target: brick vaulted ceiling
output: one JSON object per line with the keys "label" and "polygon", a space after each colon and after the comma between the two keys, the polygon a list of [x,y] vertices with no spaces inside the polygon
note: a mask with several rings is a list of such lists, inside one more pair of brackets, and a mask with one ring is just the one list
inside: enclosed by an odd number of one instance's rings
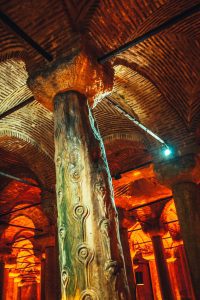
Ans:
{"label": "brick vaulted ceiling", "polygon": [[[195,13],[172,27],[140,43],[110,60],[115,72],[115,79],[113,91],[109,98],[122,107],[176,149],[193,148],[199,143],[196,133],[200,131],[200,31],[200,13]],[[191,1],[185,0],[138,0],[114,1],[76,0],[13,0],[9,1],[0,0],[2,11],[8,16],[54,58],[64,56],[82,41],[91,47],[97,58],[110,51],[141,35],[189,8],[200,3],[196,0]],[[14,166],[26,166],[40,178],[44,185],[52,187],[55,181],[53,162],[54,149],[53,140],[53,115],[35,100],[31,103],[10,115],[0,119],[0,167],[8,169]],[[118,173],[149,160],[160,145],[138,128],[134,124],[119,113],[105,97],[93,110],[94,115],[105,143],[108,159],[112,174]],[[47,63],[43,57],[8,27],[1,22],[0,27],[0,115],[32,96],[31,92],[26,85],[27,72]]]}

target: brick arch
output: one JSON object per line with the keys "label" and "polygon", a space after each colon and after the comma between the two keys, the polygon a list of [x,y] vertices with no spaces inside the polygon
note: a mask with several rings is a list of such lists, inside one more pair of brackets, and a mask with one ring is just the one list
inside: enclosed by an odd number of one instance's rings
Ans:
{"label": "brick arch", "polygon": [[41,148],[36,141],[27,134],[19,131],[18,130],[8,129],[7,126],[2,126],[0,129],[0,138],[6,136],[10,137],[14,137],[20,140],[22,140],[36,148],[37,148],[38,151],[43,153],[45,155],[52,159],[51,155],[43,148],[41,150]]}
{"label": "brick arch", "polygon": [[[180,227],[176,210],[175,204],[173,199],[170,200],[170,201],[166,203],[161,216],[162,223],[171,222],[167,224],[168,230],[172,238],[177,241],[178,240],[182,240],[181,234]],[[173,221],[177,220],[177,222],[175,222]]]}
{"label": "brick arch", "polygon": [[120,140],[125,140],[135,142],[140,144],[142,149],[144,147],[148,149],[150,148],[150,142],[145,135],[141,134],[139,131],[135,131],[133,134],[127,133],[121,133],[121,132],[108,135],[103,137],[103,140],[104,144],[111,142],[109,141]]}
{"label": "brick arch", "polygon": [[105,148],[108,162],[111,173],[113,175],[127,171],[134,167],[142,164],[150,160],[151,155],[150,154],[150,144],[146,137],[136,130],[133,134],[127,133],[122,133],[120,132],[108,135],[103,138]]}
{"label": "brick arch", "polygon": [[1,49],[0,58],[0,62],[10,59],[14,58],[17,59],[25,59],[27,55],[27,52],[25,44],[18,38],[16,34],[12,33],[8,28],[2,24],[0,26],[0,39]]}

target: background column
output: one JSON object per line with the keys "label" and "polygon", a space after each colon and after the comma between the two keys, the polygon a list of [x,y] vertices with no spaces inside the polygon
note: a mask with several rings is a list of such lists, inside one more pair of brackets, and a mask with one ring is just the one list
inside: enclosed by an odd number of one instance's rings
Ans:
{"label": "background column", "polygon": [[163,300],[167,299],[169,300],[174,299],[171,285],[170,280],[169,272],[168,270],[167,263],[165,258],[164,249],[161,236],[157,235],[158,236],[152,236],[151,238],[153,246],[155,258],[156,265],[161,291],[162,296]]}
{"label": "background column", "polygon": [[55,300],[58,299],[57,295],[56,286],[56,266],[55,247],[53,246],[49,247],[48,246],[45,250],[46,257],[45,266],[45,299],[51,300]]}
{"label": "background column", "polygon": [[194,155],[190,154],[183,157],[176,158],[168,162],[162,163],[156,166],[155,169],[158,175],[159,180],[172,188],[173,195],[180,226],[186,253],[188,263],[196,299],[200,299],[200,289],[199,285],[200,271],[200,242],[199,244],[200,236],[200,198],[199,187],[197,183],[200,179],[200,165],[198,159]]}

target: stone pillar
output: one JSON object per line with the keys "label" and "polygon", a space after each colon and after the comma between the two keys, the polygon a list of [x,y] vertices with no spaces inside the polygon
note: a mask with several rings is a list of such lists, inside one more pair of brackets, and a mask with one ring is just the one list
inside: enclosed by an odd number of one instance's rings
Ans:
{"label": "stone pillar", "polygon": [[117,214],[114,202],[111,179],[105,155],[104,147],[90,110],[88,103],[93,103],[112,89],[113,73],[109,74],[108,69],[104,70],[104,66],[100,65],[83,52],[72,53],[66,60],[58,61],[45,70],[37,73],[29,79],[29,86],[32,90],[37,100],[53,111],[54,109],[56,181],[58,220],[59,252],[61,276],[61,286],[62,300],[83,299],[130,299],[119,233]]}
{"label": "stone pillar", "polygon": [[40,283],[37,282],[37,300],[41,300],[41,292]]}
{"label": "stone pillar", "polygon": [[149,260],[149,264],[151,280],[152,284],[153,295],[154,299],[162,299],[161,293],[160,286],[158,279],[158,274],[155,261],[153,258],[153,260]]}
{"label": "stone pillar", "polygon": [[[22,289],[21,285],[18,285],[18,296],[17,300],[23,300],[21,296],[21,287]],[[37,298],[37,300],[40,300],[40,298]]]}
{"label": "stone pillar", "polygon": [[176,207],[178,217],[180,225],[185,248],[192,281],[195,295],[196,299],[200,299],[200,290],[199,286],[200,270],[200,242],[199,244],[200,236],[200,209],[199,188],[196,182],[199,182],[200,170],[198,162],[194,155],[189,155],[173,160],[169,161],[156,166],[155,169],[161,182],[167,185],[171,186]]}
{"label": "stone pillar", "polygon": [[18,278],[14,278],[13,294],[13,300],[18,300],[18,280],[19,282]]}
{"label": "stone pillar", "polygon": [[53,246],[49,247],[48,246],[45,250],[46,257],[45,268],[45,275],[44,273],[45,281],[45,299],[51,300],[55,300],[59,298],[57,297],[56,282],[56,266],[55,247]]}
{"label": "stone pillar", "polygon": [[188,264],[185,253],[184,245],[180,245],[176,247],[175,252],[176,261],[175,262],[175,271],[177,279],[177,281],[181,297],[184,299],[194,299],[194,294],[192,286],[190,274],[188,266]]}
{"label": "stone pillar", "polygon": [[55,248],[55,261],[56,267],[55,274],[56,272],[55,278],[56,276],[55,281],[56,291],[56,295],[58,300],[61,299],[61,288],[60,284],[61,280],[60,270],[59,261],[59,253],[58,236],[58,231],[57,229],[55,235],[56,233]]}
{"label": "stone pillar", "polygon": [[6,300],[13,300],[14,283],[14,277],[10,277],[9,275],[8,282],[6,297]]}
{"label": "stone pillar", "polygon": [[155,258],[156,265],[158,276],[161,292],[163,300],[167,299],[168,300],[172,300],[174,299],[170,281],[169,272],[168,273],[167,263],[165,257],[164,249],[161,236],[159,235],[155,236],[152,236],[151,238],[153,246]]}
{"label": "stone pillar", "polygon": [[176,260],[175,258],[169,258],[167,261],[168,271],[169,269],[170,280],[174,296],[175,296],[175,299],[181,299],[179,287],[178,280],[179,280],[178,275],[176,272],[175,266]]}
{"label": "stone pillar", "polygon": [[4,275],[3,290],[3,295],[2,299],[5,300],[7,300],[6,296],[8,291],[8,286],[9,274],[9,270],[8,268],[4,268]]}
{"label": "stone pillar", "polygon": [[3,261],[0,261],[0,300],[3,300],[3,295],[4,281],[4,269],[5,265]]}
{"label": "stone pillar", "polygon": [[131,299],[136,299],[136,285],[133,270],[132,260],[131,257],[129,241],[128,232],[128,228],[132,227],[135,223],[136,222],[134,218],[130,216],[131,217],[125,215],[124,209],[118,207],[117,209],[119,218],[119,229],[122,247],[124,256],[127,278],[131,295]]}
{"label": "stone pillar", "polygon": [[43,256],[41,259],[41,269],[40,284],[41,300],[45,300],[45,260]]}

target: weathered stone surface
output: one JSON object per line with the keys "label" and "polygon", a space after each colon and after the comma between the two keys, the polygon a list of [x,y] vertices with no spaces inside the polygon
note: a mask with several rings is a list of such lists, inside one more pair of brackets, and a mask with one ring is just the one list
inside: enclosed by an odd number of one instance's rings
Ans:
{"label": "weathered stone surface", "polygon": [[70,90],[74,90],[86,95],[87,98],[91,106],[95,105],[99,101],[111,92],[113,84],[113,77],[114,73],[105,66],[98,64],[97,61],[83,51],[76,50],[72,54],[67,57],[54,62],[44,69],[33,74],[28,80],[28,84],[34,95],[37,100],[50,110],[53,111],[53,99],[58,93],[65,92]]}
{"label": "weathered stone surface", "polygon": [[87,105],[86,98],[75,92],[71,91],[56,96],[55,105],[55,156],[57,184],[56,186],[57,192],[58,226],[61,277],[62,287],[62,299],[91,299],[96,300],[107,299],[130,299],[124,265],[122,250],[119,237],[117,213],[114,203],[111,181],[103,144],[98,131],[95,125],[91,112]]}

